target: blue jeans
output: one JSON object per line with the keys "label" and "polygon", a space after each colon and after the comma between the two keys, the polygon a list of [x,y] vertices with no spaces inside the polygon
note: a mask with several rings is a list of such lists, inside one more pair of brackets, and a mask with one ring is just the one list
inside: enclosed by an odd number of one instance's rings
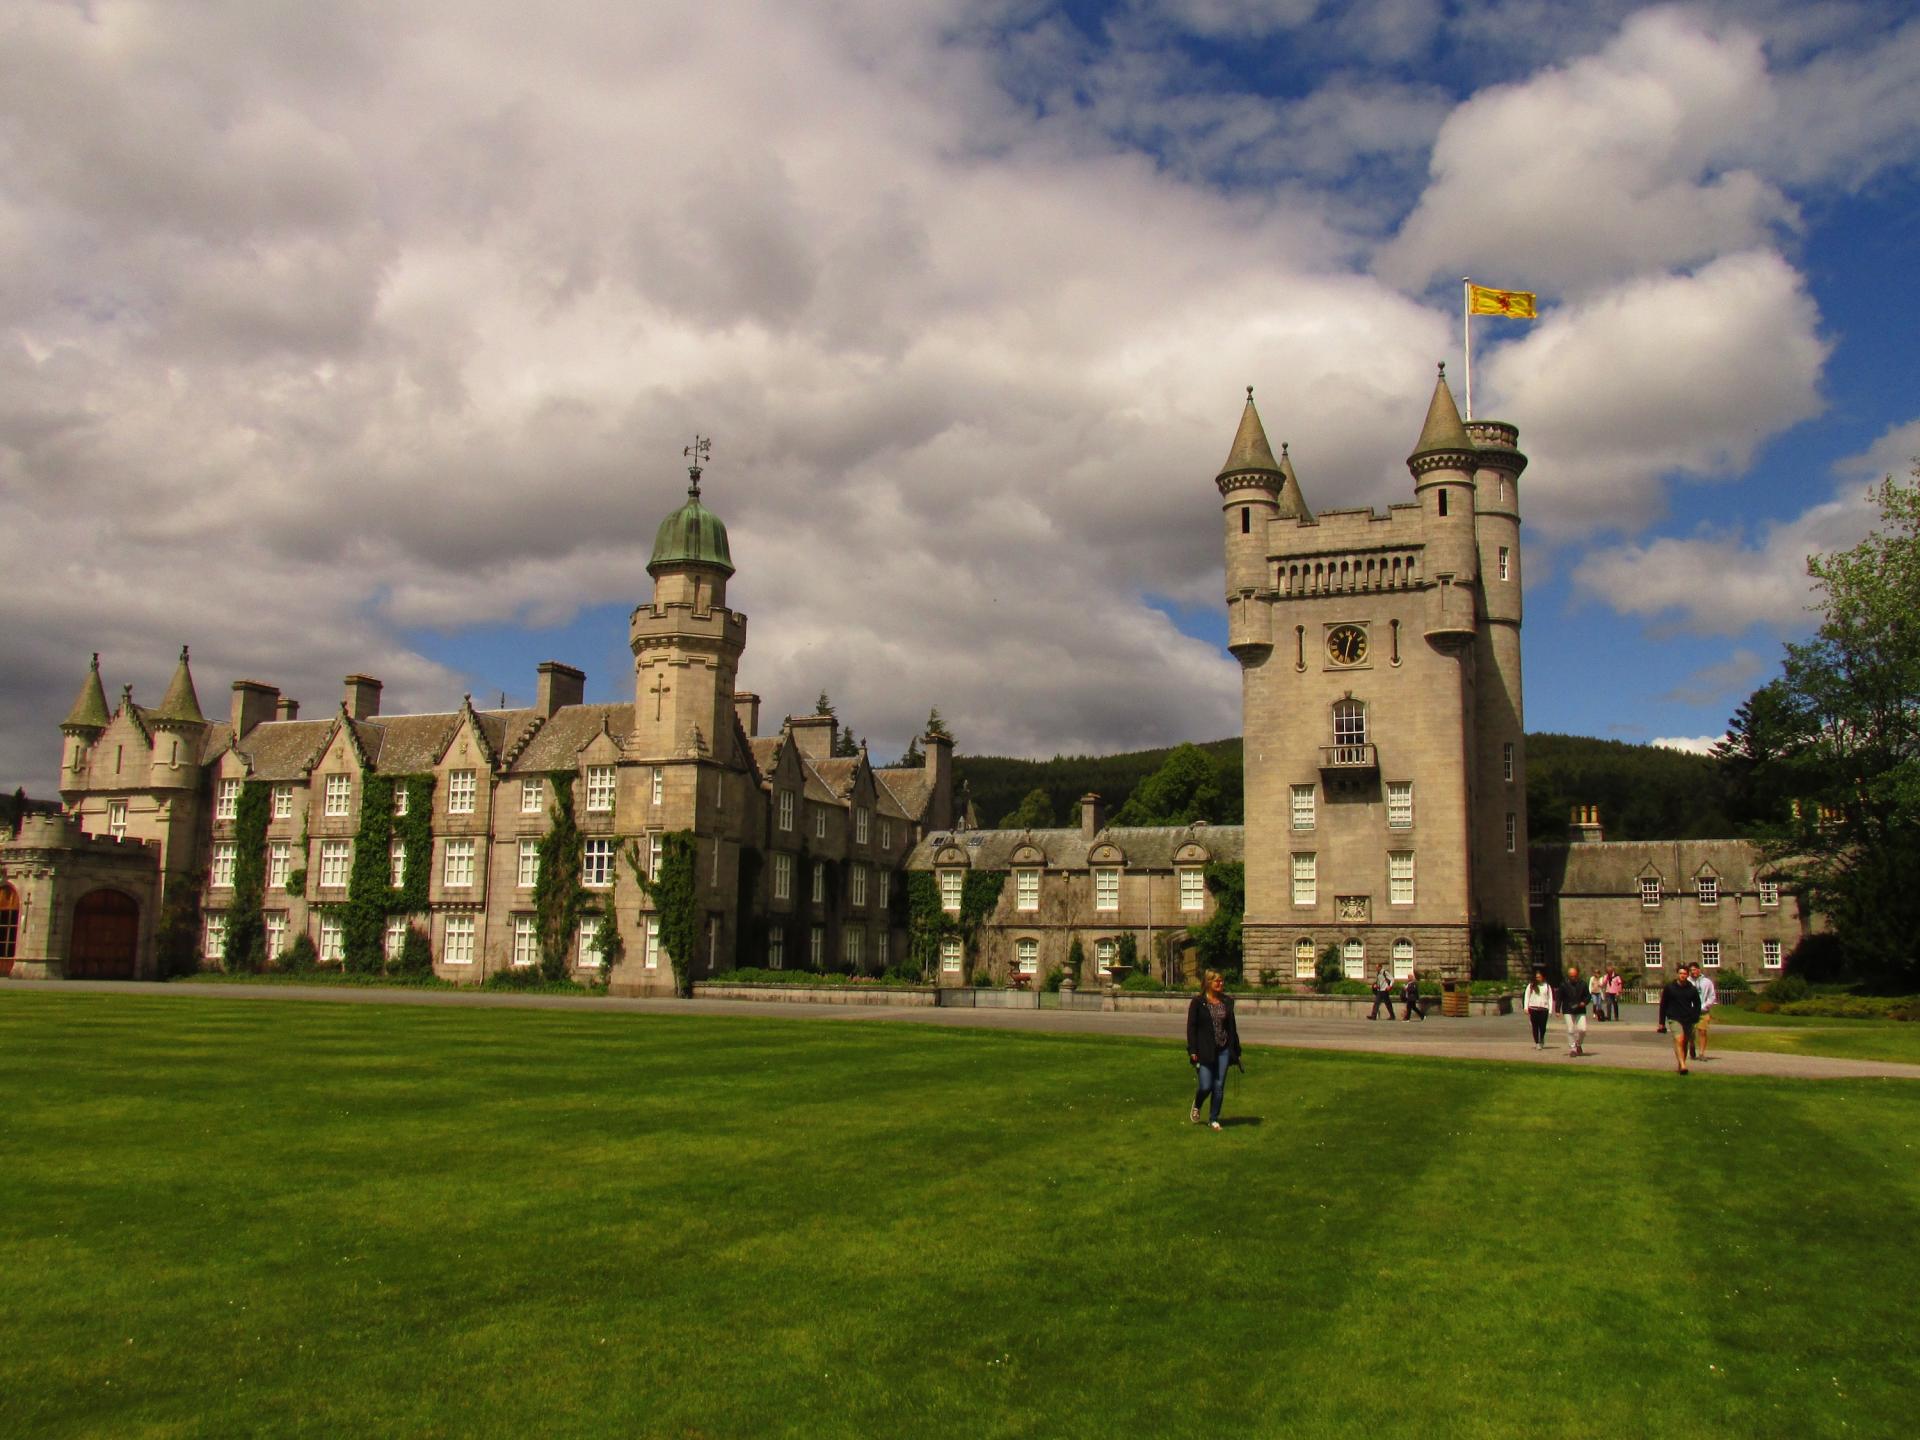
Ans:
{"label": "blue jeans", "polygon": [[1193,1104],[1196,1110],[1210,1096],[1209,1122],[1217,1122],[1220,1118],[1225,1090],[1227,1071],[1231,1063],[1231,1053],[1223,1048],[1211,1062],[1196,1064],[1197,1088]]}

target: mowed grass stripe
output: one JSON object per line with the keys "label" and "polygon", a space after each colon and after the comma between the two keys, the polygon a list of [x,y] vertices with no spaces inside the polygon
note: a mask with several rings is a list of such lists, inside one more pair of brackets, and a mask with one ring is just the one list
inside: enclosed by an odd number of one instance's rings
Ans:
{"label": "mowed grass stripe", "polygon": [[[1230,1084],[1229,1116],[1259,1120],[1216,1134],[1184,1124],[1191,1072],[1164,1042],[693,1017],[309,1006],[0,993],[0,1144],[12,1163],[10,1225],[0,1232],[0,1314],[37,1344],[0,1350],[0,1430],[37,1434],[866,1434],[886,1430],[977,1435],[1518,1433],[1545,1422],[1564,1434],[1885,1434],[1917,1378],[1901,1329],[1914,1206],[1912,1086],[1674,1078],[1260,1050]],[[1604,1355],[1613,1388],[1539,1384],[1587,1355]],[[1668,1384],[1674,1352],[1734,1361],[1696,1386]],[[1789,1217],[1812,1194],[1823,1226],[1800,1234]]]}

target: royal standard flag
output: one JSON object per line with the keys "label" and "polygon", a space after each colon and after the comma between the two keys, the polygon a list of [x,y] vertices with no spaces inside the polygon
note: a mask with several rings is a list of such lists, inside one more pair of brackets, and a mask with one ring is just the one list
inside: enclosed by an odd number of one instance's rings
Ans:
{"label": "royal standard flag", "polygon": [[1535,292],[1495,289],[1469,283],[1469,310],[1471,314],[1530,319],[1536,318]]}

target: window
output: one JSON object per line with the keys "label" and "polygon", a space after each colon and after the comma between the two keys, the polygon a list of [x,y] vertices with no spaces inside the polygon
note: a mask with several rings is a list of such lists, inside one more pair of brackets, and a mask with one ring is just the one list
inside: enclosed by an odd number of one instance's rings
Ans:
{"label": "window", "polygon": [[1316,786],[1310,784],[1291,786],[1291,828],[1298,830],[1313,830],[1316,823]]}
{"label": "window", "polygon": [[1350,938],[1344,944],[1342,953],[1343,975],[1345,979],[1365,979],[1365,944],[1360,938]]}
{"label": "window", "polygon": [[1251,508],[1243,506],[1240,510],[1241,534],[1251,534]]}
{"label": "window", "polygon": [[322,963],[340,962],[344,957],[343,922],[338,915],[323,913],[319,925],[318,959]]}
{"label": "window", "polygon": [[1025,976],[1038,976],[1038,945],[1036,939],[1021,939],[1016,942],[1016,961],[1019,973]]}
{"label": "window", "polygon": [[1117,868],[1103,867],[1094,870],[1095,910],[1100,911],[1117,911],[1119,907],[1120,872]]}
{"label": "window", "polygon": [[470,965],[473,959],[476,924],[474,915],[470,913],[448,914],[444,923],[444,942],[442,954],[443,963],[450,965]]}
{"label": "window", "polygon": [[826,838],[826,822],[827,818],[825,808],[820,806],[814,806],[814,833],[816,838]]}
{"label": "window", "polygon": [[351,807],[351,777],[346,774],[337,773],[326,775],[324,783],[324,815],[333,818],[349,816]]}
{"label": "window", "polygon": [[856,907],[865,907],[867,894],[867,867],[861,864],[855,864],[850,867],[850,876],[851,904]]}
{"label": "window", "polygon": [[890,820],[882,818],[879,823],[879,846],[884,849],[890,849],[892,844],[891,835],[892,829]]}
{"label": "window", "polygon": [[536,964],[539,958],[535,916],[529,914],[514,915],[514,932],[511,962],[515,968],[527,968]]}
{"label": "window", "polygon": [[236,848],[234,842],[215,842],[212,850],[209,883],[212,888],[231,888],[233,884],[236,858]]}
{"label": "window", "polygon": [[849,969],[857,973],[864,967],[864,932],[857,929],[849,929],[845,931],[843,940],[845,959]]}
{"label": "window", "polygon": [[1510,783],[1514,781],[1515,763],[1515,745],[1511,742],[1503,742],[1502,755],[1503,778],[1505,782]]}
{"label": "window", "polygon": [[584,845],[582,875],[582,884],[590,888],[607,888],[613,882],[614,840],[610,838],[588,838]]}
{"label": "window", "polygon": [[1296,941],[1294,949],[1295,979],[1314,979],[1317,972],[1317,959],[1313,942],[1310,937],[1301,937]]}
{"label": "window", "polygon": [[1545,906],[1549,893],[1548,880],[1543,874],[1532,873],[1529,882],[1529,902],[1531,907],[1538,908]]}
{"label": "window", "polygon": [[1661,903],[1661,880],[1657,877],[1642,877],[1639,881],[1640,902],[1643,908],[1658,908]]}
{"label": "window", "polygon": [[793,856],[777,852],[774,858],[773,891],[774,898],[780,900],[790,899],[792,890],[793,868]]}
{"label": "window", "polygon": [[386,923],[384,937],[384,957],[389,962],[397,961],[400,957],[408,931],[408,922],[405,916],[390,916]]}
{"label": "window", "polygon": [[1700,943],[1700,962],[1703,968],[1711,969],[1720,967],[1721,960],[1720,941],[1716,939],[1703,939]]}
{"label": "window", "polygon": [[825,900],[825,862],[816,861],[812,868],[811,891],[811,901],[816,904],[822,904]]}
{"label": "window", "polygon": [[476,772],[470,768],[451,771],[448,776],[448,800],[447,809],[449,814],[471,814],[475,812],[476,798]]}
{"label": "window", "polygon": [[1510,548],[1502,545],[1498,550],[1498,576],[1501,581],[1506,581],[1510,579]]}
{"label": "window", "polygon": [[1410,905],[1414,903],[1414,854],[1410,852],[1390,852],[1388,857],[1389,863],[1389,902],[1396,905]]}
{"label": "window", "polygon": [[534,839],[523,838],[518,841],[517,855],[516,884],[518,888],[531,889],[537,884],[539,863],[539,842]]}
{"label": "window", "polygon": [[778,801],[779,829],[784,832],[791,832],[794,827],[794,796],[792,792],[783,790],[779,794]]}
{"label": "window", "polygon": [[396,836],[390,842],[390,886],[396,890],[404,885],[406,855],[404,841]]}
{"label": "window", "polygon": [[107,817],[108,831],[111,837],[117,839],[124,839],[127,831],[128,803],[123,800],[111,800],[107,806]]}
{"label": "window", "polygon": [[1765,969],[1776,970],[1782,968],[1782,942],[1777,939],[1768,939],[1762,941],[1762,964]]}
{"label": "window", "polygon": [[290,871],[291,857],[291,845],[287,842],[273,842],[268,849],[268,883],[270,887],[281,888],[285,886]]}
{"label": "window", "polygon": [[286,912],[269,912],[264,917],[264,925],[266,952],[270,959],[276,959],[285,951],[288,922]]}
{"label": "window", "polygon": [[870,812],[865,809],[857,808],[854,813],[855,831],[855,841],[859,844],[867,844],[869,839],[870,817]]}
{"label": "window", "polygon": [[1776,908],[1779,903],[1779,884],[1777,880],[1768,878],[1763,878],[1758,881],[1759,902],[1762,907],[1769,908]]}
{"label": "window", "polygon": [[885,970],[889,963],[889,933],[883,929],[876,936],[876,952],[875,959],[876,969]]}
{"label": "window", "polygon": [[1016,872],[1016,909],[1023,912],[1038,911],[1040,904],[1040,870],[1024,869]]}
{"label": "window", "polygon": [[451,838],[445,841],[443,884],[448,887],[469,887],[473,884],[474,872],[475,841],[471,838]]}
{"label": "window", "polygon": [[816,925],[811,927],[809,948],[810,962],[813,969],[818,970],[822,967],[824,956],[824,927]]}
{"label": "window", "polygon": [[1516,853],[1517,843],[1517,816],[1515,812],[1507,812],[1504,821],[1504,829],[1505,849],[1508,854]]}
{"label": "window", "polygon": [[397,781],[392,789],[393,801],[393,816],[398,817],[405,817],[409,812],[409,787],[404,780]]}
{"label": "window", "polygon": [[1662,969],[1664,964],[1664,952],[1663,941],[1659,939],[1644,939],[1643,944],[1643,966],[1647,969]]}
{"label": "window", "polygon": [[277,820],[287,820],[292,818],[293,808],[293,787],[287,784],[276,784],[272,791],[272,819]]}
{"label": "window", "polygon": [[1297,906],[1311,906],[1317,904],[1317,856],[1312,853],[1294,853],[1291,858],[1293,904]]}
{"label": "window", "polygon": [[658,970],[661,956],[660,931],[660,917],[656,914],[649,914],[645,921],[644,956],[644,967],[649,970]]}
{"label": "window", "polygon": [[1095,955],[1097,968],[1100,974],[1108,974],[1117,962],[1118,948],[1116,939],[1097,939],[1095,946]]}
{"label": "window", "polygon": [[349,874],[352,842],[344,839],[322,840],[320,850],[320,885],[324,888],[346,886]]}
{"label": "window", "polygon": [[949,869],[939,872],[940,891],[943,910],[949,913],[960,913],[964,878],[962,871]]}
{"label": "window", "polygon": [[664,769],[657,766],[651,768],[650,781],[650,798],[653,805],[661,805],[664,801]]}
{"label": "window", "polygon": [[521,813],[538,815],[543,812],[545,804],[545,780],[540,778],[528,778],[521,781]]}
{"label": "window", "polygon": [[1718,878],[1713,876],[1699,876],[1696,881],[1698,904],[1707,907],[1718,906]]}
{"label": "window", "polygon": [[1180,910],[1187,912],[1201,912],[1204,908],[1205,885],[1203,872],[1198,868],[1182,868],[1178,875]]}
{"label": "window", "polygon": [[610,813],[614,810],[615,790],[615,767],[610,765],[595,765],[587,767],[586,778],[586,808],[589,813]]}
{"label": "window", "polygon": [[784,969],[784,931],[776,928],[769,932],[767,953],[768,969]]}
{"label": "window", "polygon": [[1438,515],[1443,518],[1448,515],[1448,493],[1445,487],[1441,487],[1438,491],[1437,506]]}
{"label": "window", "polygon": [[[236,818],[242,783],[239,779],[223,779],[219,781],[216,802],[215,819],[231,820]],[[343,776],[338,778],[347,779]]]}
{"label": "window", "polygon": [[1394,941],[1392,951],[1393,976],[1397,980],[1404,980],[1411,977],[1414,969],[1414,944],[1410,938],[1401,938]]}
{"label": "window", "polygon": [[600,968],[604,959],[598,943],[600,917],[596,915],[582,920],[578,928],[576,944],[576,964],[583,968]]}
{"label": "window", "polygon": [[1390,829],[1409,829],[1414,824],[1413,783],[1409,781],[1389,782],[1387,786],[1387,822]]}
{"label": "window", "polygon": [[650,880],[657,879],[663,859],[664,847],[664,837],[662,833],[656,832],[649,836],[647,875]]}
{"label": "window", "polygon": [[1335,762],[1341,764],[1359,764],[1365,759],[1363,748],[1368,740],[1364,703],[1357,701],[1343,699],[1332,706],[1334,744],[1336,748]]}
{"label": "window", "polygon": [[962,969],[962,952],[961,943],[956,937],[941,940],[940,951],[942,972],[948,974],[959,974]]}
{"label": "window", "polygon": [[215,913],[205,916],[205,941],[203,954],[206,959],[216,961],[224,961],[227,932],[227,915]]}

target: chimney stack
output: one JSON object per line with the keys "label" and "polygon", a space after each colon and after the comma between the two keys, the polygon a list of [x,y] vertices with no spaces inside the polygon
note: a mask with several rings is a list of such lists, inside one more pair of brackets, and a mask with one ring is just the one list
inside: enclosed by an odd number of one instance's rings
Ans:
{"label": "chimney stack", "polygon": [[367,719],[378,715],[381,693],[383,688],[382,681],[365,675],[351,674],[344,678],[344,704],[349,717],[355,719]]}
{"label": "chimney stack", "polygon": [[831,758],[837,739],[838,724],[836,717],[829,715],[808,715],[790,718],[789,723],[796,744],[803,755],[813,759]]}
{"label": "chimney stack", "polygon": [[284,721],[289,721],[298,719],[300,701],[289,697],[282,696],[277,699],[274,719]]}
{"label": "chimney stack", "polygon": [[1598,805],[1577,805],[1572,808],[1571,823],[1571,838],[1574,843],[1602,843],[1603,835]]}
{"label": "chimney stack", "polygon": [[574,667],[555,661],[545,661],[537,665],[536,710],[543,718],[551,718],[559,708],[583,704],[585,673]]}
{"label": "chimney stack", "polygon": [[1080,799],[1081,817],[1081,832],[1084,839],[1091,841],[1105,825],[1104,806],[1101,796],[1090,792]]}
{"label": "chimney stack", "polygon": [[257,725],[274,718],[279,700],[278,688],[264,683],[245,679],[232,682],[230,720],[233,738],[237,740],[249,732]]}
{"label": "chimney stack", "polygon": [[756,738],[760,704],[760,697],[750,692],[736,691],[734,695],[736,714],[744,731],[749,739]]}

